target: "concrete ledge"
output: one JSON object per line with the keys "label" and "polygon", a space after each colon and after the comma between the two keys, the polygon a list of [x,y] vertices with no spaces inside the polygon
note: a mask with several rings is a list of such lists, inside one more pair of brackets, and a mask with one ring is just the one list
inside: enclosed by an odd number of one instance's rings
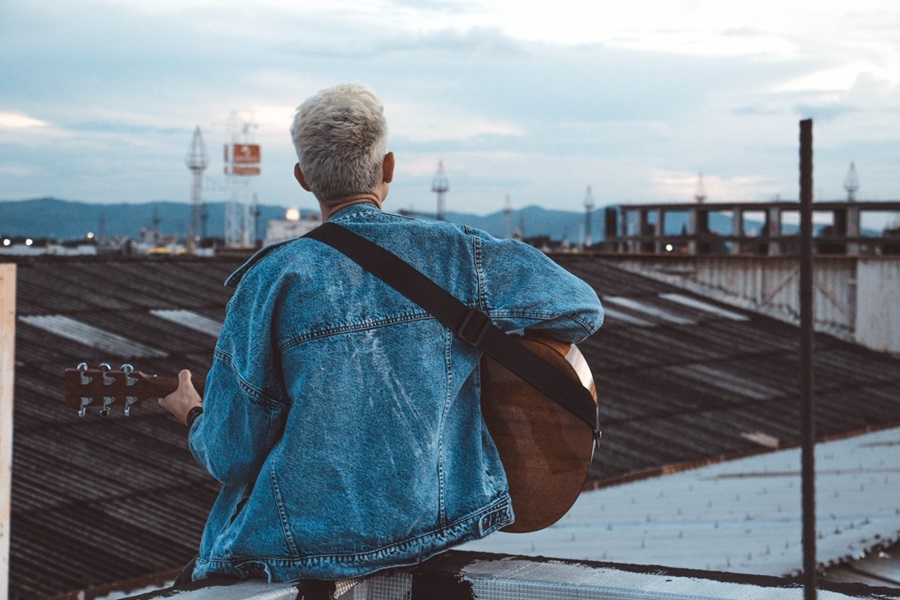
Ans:
{"label": "concrete ledge", "polygon": [[[383,572],[358,581],[348,589],[338,591],[337,600],[535,600],[555,599],[600,600],[664,599],[669,600],[787,600],[803,598],[802,584],[794,579],[658,567],[537,558],[456,551],[450,551],[418,566]],[[134,597],[134,600],[173,598],[180,600],[298,600],[298,588],[290,584],[268,584],[257,580],[211,585],[198,582],[182,588],[172,588]],[[825,600],[900,598],[899,589],[821,582],[817,598]]]}

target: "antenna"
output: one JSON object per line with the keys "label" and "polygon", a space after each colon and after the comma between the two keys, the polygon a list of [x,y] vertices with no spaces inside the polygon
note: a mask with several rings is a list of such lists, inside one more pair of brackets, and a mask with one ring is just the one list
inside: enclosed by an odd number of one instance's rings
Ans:
{"label": "antenna", "polygon": [[505,238],[509,239],[512,236],[511,225],[512,208],[510,194],[506,194],[504,207],[505,225]]}
{"label": "antenna", "polygon": [[437,206],[436,219],[440,221],[445,220],[445,202],[444,195],[449,189],[449,184],[444,169],[442,160],[439,160],[438,167],[433,179],[432,186],[432,192],[436,193],[437,199]]}
{"label": "antenna", "polygon": [[193,179],[192,190],[192,214],[191,225],[188,237],[188,248],[195,248],[197,243],[200,239],[203,228],[203,216],[204,210],[202,200],[202,185],[203,171],[210,165],[202,137],[199,125],[195,129],[191,145],[188,151],[185,162],[192,174]]}
{"label": "antenna", "polygon": [[588,184],[585,197],[584,204],[586,212],[585,219],[585,238],[584,245],[586,249],[592,245],[591,224],[591,213],[595,206],[591,188]]}
{"label": "antenna", "polygon": [[694,197],[698,204],[702,204],[706,200],[707,196],[703,179],[702,173],[698,173],[698,179]]}
{"label": "antenna", "polygon": [[249,212],[252,222],[252,226],[250,239],[250,243],[252,247],[256,246],[258,238],[258,231],[259,219],[261,212],[259,205],[258,197],[256,193],[253,193],[252,199]]}
{"label": "antenna", "polygon": [[860,187],[859,183],[859,179],[856,172],[854,162],[851,162],[848,172],[844,180],[843,186],[847,193],[847,202],[854,202],[856,199],[856,193]]}

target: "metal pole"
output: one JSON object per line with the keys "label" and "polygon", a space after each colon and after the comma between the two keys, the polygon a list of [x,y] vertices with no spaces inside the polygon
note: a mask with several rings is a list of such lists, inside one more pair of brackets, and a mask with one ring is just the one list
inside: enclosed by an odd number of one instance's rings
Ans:
{"label": "metal pole", "polygon": [[12,459],[13,415],[13,392],[15,326],[16,264],[0,264],[0,597],[4,597],[9,586],[11,503]]}
{"label": "metal pole", "polygon": [[802,448],[803,567],[805,600],[817,599],[815,487],[815,467],[814,460],[815,442],[814,361],[813,296],[813,276],[814,264],[812,234],[813,176],[812,119],[800,121],[800,211],[801,241],[800,264],[800,345]]}

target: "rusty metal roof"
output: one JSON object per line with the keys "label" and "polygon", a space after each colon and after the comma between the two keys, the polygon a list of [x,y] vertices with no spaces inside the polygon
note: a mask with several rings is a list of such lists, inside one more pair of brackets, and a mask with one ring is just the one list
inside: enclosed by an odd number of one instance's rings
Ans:
{"label": "rusty metal roof", "polygon": [[106,361],[116,368],[127,361],[144,372],[173,374],[183,367],[205,374],[229,294],[222,282],[244,260],[240,257],[206,260],[190,258],[40,258],[18,261],[16,360],[10,597],[16,599],[44,598],[134,579],[180,567],[196,553],[202,528],[219,486],[196,464],[186,448],[184,428],[153,403],[143,404],[127,419],[120,410],[105,418],[91,412],[83,419],[61,404],[65,393],[62,371],[84,360],[94,366]]}
{"label": "rusty metal roof", "polygon": [[[221,283],[246,257],[47,257],[18,259],[11,599],[45,598],[179,568],[194,554],[205,519],[219,486],[195,464],[186,447],[184,428],[153,404],[141,405],[130,418],[116,412],[106,419],[91,412],[83,421],[63,405],[63,369],[84,361],[91,364],[132,362],[138,370],[169,375],[185,367],[201,375],[207,371],[229,293]],[[597,486],[677,468],[799,444],[798,328],[708,300],[613,266],[598,257],[558,255],[558,262],[593,285],[610,310],[604,328],[581,346],[598,382],[604,438],[590,474]],[[827,336],[816,337],[817,430],[821,438],[829,438],[900,423],[900,361]]]}
{"label": "rusty metal roof", "polygon": [[[626,273],[596,257],[558,255],[557,260],[572,272],[591,283],[610,310],[603,328],[581,346],[591,366],[599,389],[603,438],[591,472],[592,480],[601,485],[633,477],[774,449],[799,445],[799,328],[710,300],[633,273]],[[822,440],[900,423],[900,360],[820,333],[815,341],[816,432]]]}

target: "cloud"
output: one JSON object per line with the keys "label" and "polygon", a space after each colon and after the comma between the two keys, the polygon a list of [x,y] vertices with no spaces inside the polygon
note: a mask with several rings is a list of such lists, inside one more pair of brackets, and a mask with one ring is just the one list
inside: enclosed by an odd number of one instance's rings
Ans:
{"label": "cloud", "polygon": [[38,174],[36,169],[32,165],[21,163],[4,163],[0,165],[0,175],[7,177],[16,177],[23,178],[32,177]]}
{"label": "cloud", "polygon": [[256,124],[253,134],[263,146],[263,175],[253,181],[262,203],[313,202],[299,192],[290,172],[295,159],[287,131],[295,106],[319,89],[344,81],[368,82],[384,100],[399,170],[390,197],[400,203],[431,203],[430,182],[438,161],[443,157],[452,186],[447,207],[478,212],[501,206],[507,192],[516,203],[544,202],[580,211],[586,185],[592,185],[599,204],[622,201],[690,200],[697,171],[704,171],[710,196],[759,198],[796,195],[796,122],[801,113],[815,114],[817,171],[837,188],[851,159],[865,172],[864,188],[888,197],[900,195],[895,173],[900,151],[900,21],[891,3],[863,0],[852,6],[819,3],[816,10],[779,0],[733,3],[640,0],[615,6],[560,0],[551,5],[525,0],[469,0],[462,2],[379,0],[216,2],[209,0],[90,0],[76,4],[5,0],[1,5],[0,72],[0,163],[29,166],[36,177],[0,178],[0,197],[57,195],[97,200],[189,198],[190,178],[183,161],[195,125],[200,125],[213,162],[207,173],[210,199],[228,195],[219,157],[232,110],[250,111]]}
{"label": "cloud", "polygon": [[392,138],[399,138],[414,143],[466,142],[490,136],[521,136],[523,132],[522,128],[514,122],[471,114],[451,104],[417,103],[400,101],[393,104],[385,110],[389,118]]}
{"label": "cloud", "polygon": [[835,102],[830,103],[812,104],[797,104],[794,110],[795,114],[802,118],[811,118],[816,121],[825,121],[832,120],[844,115],[854,112],[856,109],[852,106],[846,104]]}
{"label": "cloud", "polygon": [[50,126],[49,123],[32,117],[20,112],[6,112],[0,111],[0,130],[16,130]]}

